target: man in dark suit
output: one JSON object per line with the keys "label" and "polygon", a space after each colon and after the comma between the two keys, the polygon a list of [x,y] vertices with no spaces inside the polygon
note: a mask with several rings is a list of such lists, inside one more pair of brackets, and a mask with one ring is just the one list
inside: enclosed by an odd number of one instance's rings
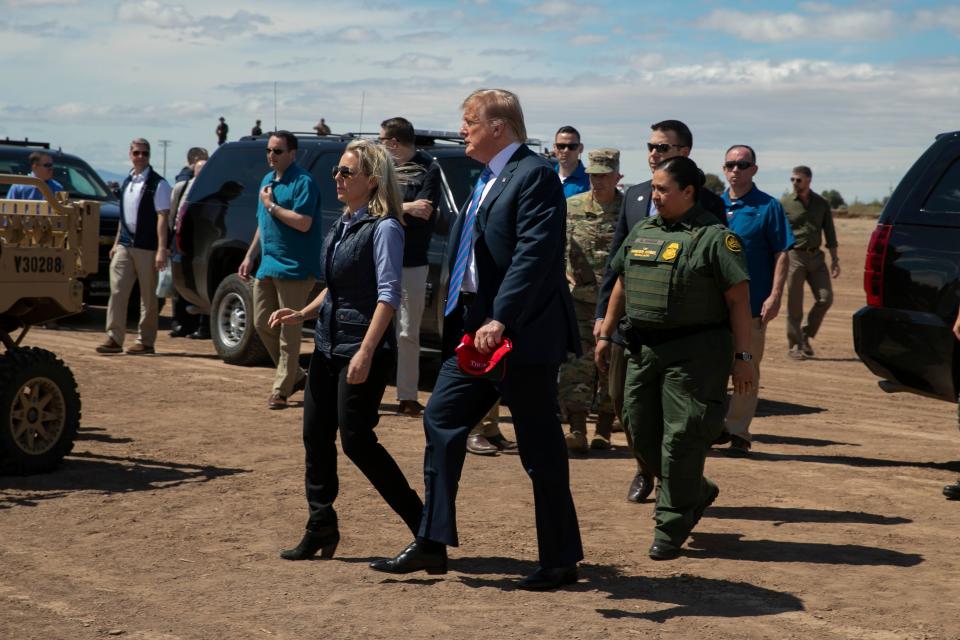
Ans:
{"label": "man in dark suit", "polygon": [[[617,275],[610,267],[610,261],[635,224],[645,218],[658,215],[651,196],[653,181],[649,180],[629,188],[624,196],[619,219],[610,245],[611,249],[606,271],[599,291],[594,328],[594,339],[598,337]],[[689,156],[693,143],[691,131],[683,122],[676,120],[665,120],[651,125],[651,133],[648,144],[648,163],[652,172],[659,163],[676,156]],[[617,334],[612,345],[609,367],[609,391],[617,415],[621,417],[626,366],[622,338]],[[632,502],[642,502],[652,493],[654,478],[641,459],[637,458],[638,468],[628,490],[627,499]],[[718,195],[702,187],[699,191],[699,204],[717,217],[718,223],[726,224],[724,202]]]}
{"label": "man in dark suit", "polygon": [[[568,352],[580,352],[578,332],[564,269],[565,217],[566,205],[560,180],[548,164],[524,145],[526,130],[517,96],[505,90],[477,90],[464,101],[462,131],[468,155],[486,166],[451,234],[450,284],[445,311],[445,360],[425,412],[425,508],[417,539],[396,557],[371,563],[373,569],[392,573],[447,572],[446,545],[458,546],[455,503],[468,432],[501,396],[512,412],[521,461],[533,484],[540,567],[518,584],[521,588],[537,590],[553,589],[577,581],[576,563],[584,558],[570,487],[566,449],[557,413],[557,373]],[[484,354],[491,353],[507,337],[513,345],[502,381],[463,373],[449,347],[465,333],[474,333],[474,344]]]}

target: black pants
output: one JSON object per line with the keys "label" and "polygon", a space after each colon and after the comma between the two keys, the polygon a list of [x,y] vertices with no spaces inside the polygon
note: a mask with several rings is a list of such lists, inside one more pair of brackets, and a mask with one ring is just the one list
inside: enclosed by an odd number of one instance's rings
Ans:
{"label": "black pants", "polygon": [[392,367],[394,352],[379,350],[374,357],[368,379],[358,386],[346,382],[349,359],[335,356],[331,359],[316,351],[312,354],[305,393],[303,435],[305,450],[305,488],[309,511],[308,531],[335,524],[337,520],[333,505],[338,493],[336,434],[339,426],[342,450],[370,481],[391,508],[400,516],[411,531],[417,533],[423,509],[423,502],[410,486],[395,461],[377,439],[374,429],[380,419],[378,411]]}

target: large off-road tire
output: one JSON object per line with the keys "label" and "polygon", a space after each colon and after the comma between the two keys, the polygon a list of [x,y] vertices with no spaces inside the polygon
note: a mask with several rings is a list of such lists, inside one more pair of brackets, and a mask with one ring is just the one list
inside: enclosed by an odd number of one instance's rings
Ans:
{"label": "large off-road tire", "polygon": [[224,279],[217,288],[211,304],[210,323],[211,336],[216,351],[225,362],[236,365],[253,366],[270,363],[269,354],[256,331],[254,324],[252,291],[249,285],[236,274],[231,274]]}
{"label": "large off-road tire", "polygon": [[81,417],[81,403],[75,379],[71,371],[55,354],[43,349],[32,347],[15,349],[0,356],[0,473],[22,475],[49,471],[56,467],[73,447]]}

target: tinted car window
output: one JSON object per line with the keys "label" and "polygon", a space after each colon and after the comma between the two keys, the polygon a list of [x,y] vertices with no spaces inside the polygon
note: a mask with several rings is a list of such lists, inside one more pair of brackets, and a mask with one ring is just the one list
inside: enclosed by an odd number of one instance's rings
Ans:
{"label": "tinted car window", "polygon": [[472,189],[482,171],[483,167],[479,162],[467,157],[437,157],[446,177],[451,190],[458,205],[466,201],[469,197]]}
{"label": "tinted car window", "polygon": [[924,212],[939,213],[960,213],[960,160],[953,163],[942,176],[931,192],[923,208]]}
{"label": "tinted car window", "polygon": [[336,184],[331,174],[331,168],[338,161],[342,154],[338,153],[325,153],[318,156],[315,160],[310,170],[320,188],[321,210],[339,213],[344,205],[337,199],[336,190]]}
{"label": "tinted car window", "polygon": [[73,198],[82,198],[100,200],[113,199],[106,186],[102,181],[92,170],[89,166],[66,158],[54,157],[54,179],[61,183]]}
{"label": "tinted car window", "polygon": [[217,193],[228,181],[243,185],[255,185],[250,189],[242,189],[230,207],[235,211],[257,211],[257,187],[270,168],[267,163],[264,147],[249,146],[239,146],[232,149],[230,154],[214,154],[203,168],[190,194],[190,200],[194,202],[202,200]]}
{"label": "tinted car window", "polygon": [[[0,173],[4,174],[23,175],[29,174],[29,167],[26,161],[26,156],[6,156],[0,155]],[[5,196],[11,185],[4,184],[0,186],[0,196]]]}

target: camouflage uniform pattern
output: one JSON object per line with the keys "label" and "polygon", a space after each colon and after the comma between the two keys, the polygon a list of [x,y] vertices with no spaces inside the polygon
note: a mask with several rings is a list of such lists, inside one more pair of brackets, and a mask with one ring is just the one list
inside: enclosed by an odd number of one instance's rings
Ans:
{"label": "camouflage uniform pattern", "polygon": [[599,375],[594,360],[595,343],[593,337],[598,289],[605,271],[608,255],[617,248],[610,246],[624,195],[618,191],[614,201],[604,206],[593,199],[592,190],[567,199],[567,273],[579,328],[583,355],[564,364],[560,369],[559,392],[560,403],[565,413],[589,413],[596,395],[598,413],[614,414],[614,408],[608,392],[607,376]]}

